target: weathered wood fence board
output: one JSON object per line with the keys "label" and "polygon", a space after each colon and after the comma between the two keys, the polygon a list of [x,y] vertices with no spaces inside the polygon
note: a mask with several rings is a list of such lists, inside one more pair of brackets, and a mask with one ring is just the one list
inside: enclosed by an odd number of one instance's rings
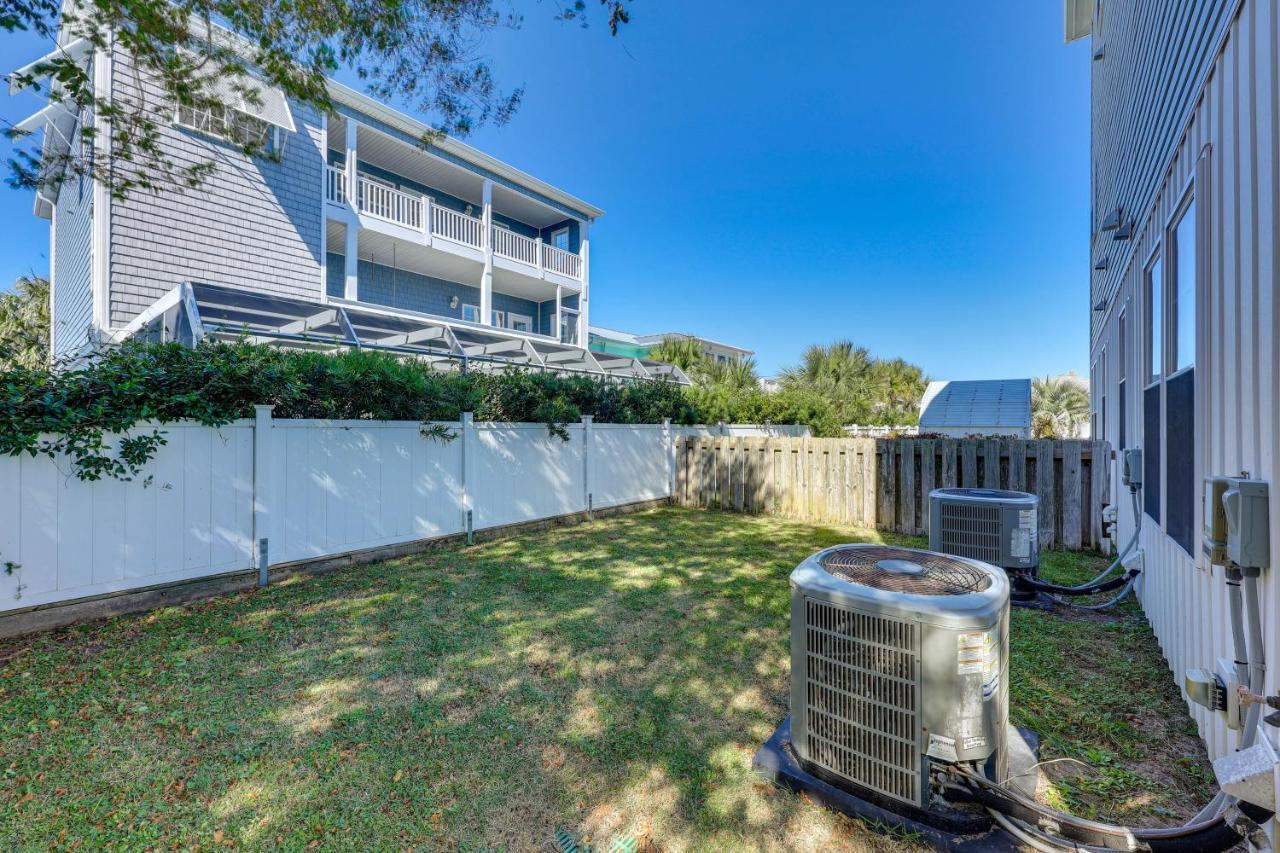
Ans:
{"label": "weathered wood fence board", "polygon": [[1014,489],[1039,495],[1041,547],[1092,548],[1101,543],[1101,513],[1109,491],[1109,447],[1105,442],[998,439],[935,439],[686,437],[676,445],[676,502],[685,505],[790,516],[815,521],[874,527],[912,535],[926,535],[929,522],[928,494],[935,488],[959,486]]}

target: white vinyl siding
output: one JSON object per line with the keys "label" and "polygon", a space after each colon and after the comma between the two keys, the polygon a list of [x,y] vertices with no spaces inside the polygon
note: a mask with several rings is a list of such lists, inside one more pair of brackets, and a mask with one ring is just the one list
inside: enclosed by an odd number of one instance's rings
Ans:
{"label": "white vinyl siding", "polygon": [[[1280,91],[1280,14],[1273,3],[1254,0],[1212,3],[1159,4],[1144,0],[1131,4],[1111,3],[1107,16],[1106,57],[1094,65],[1113,63],[1094,96],[1097,155],[1108,178],[1100,186],[1152,187],[1148,201],[1133,210],[1138,229],[1127,246],[1105,237],[1111,263],[1104,276],[1115,295],[1105,311],[1094,312],[1093,356],[1119,339],[1119,307],[1127,305],[1126,347],[1135,354],[1134,377],[1146,379],[1145,355],[1151,347],[1146,327],[1145,261],[1165,246],[1164,288],[1195,293],[1196,312],[1185,315],[1197,334],[1178,345],[1194,363],[1192,485],[1206,475],[1239,473],[1280,484],[1280,403],[1276,378],[1280,373],[1280,272],[1275,235],[1280,223]],[[1210,566],[1200,552],[1201,502],[1193,497],[1190,549],[1175,541],[1162,522],[1143,527],[1144,570],[1137,588],[1177,684],[1188,668],[1212,666],[1215,659],[1232,655],[1223,568]],[[1167,244],[1191,189],[1200,238],[1194,261],[1167,261],[1178,252]],[[1237,742],[1220,715],[1192,703],[1189,707],[1213,757],[1228,753]],[[1280,635],[1274,630],[1280,610],[1280,580],[1273,571],[1262,575],[1267,660],[1280,660]],[[1216,22],[1231,24],[1220,53],[1212,53],[1203,37],[1169,39],[1168,32],[1200,33]],[[1116,473],[1112,498],[1119,511],[1118,540],[1127,540],[1134,522]],[[1151,113],[1171,116],[1159,135],[1171,142],[1168,154],[1140,138],[1152,132]],[[1131,444],[1144,434],[1142,402],[1136,391],[1131,393]],[[1133,111],[1135,127],[1104,118],[1121,102],[1138,105],[1152,104]],[[1267,667],[1266,693],[1280,693],[1280,669]],[[1121,72],[1149,65],[1177,70],[1164,76],[1153,70],[1125,78]],[[1189,123],[1176,119],[1166,100],[1186,105]],[[1143,447],[1155,456],[1162,476],[1168,471],[1162,447]],[[1192,282],[1169,268],[1175,264],[1196,267]],[[1280,543],[1280,514],[1272,513],[1271,539]],[[1159,506],[1167,506],[1166,483],[1155,483]],[[1206,80],[1200,92],[1189,81]],[[1166,315],[1165,329],[1179,325]]]}
{"label": "white vinyl siding", "polygon": [[[1091,63],[1092,83],[1093,184],[1095,188],[1091,230],[1094,259],[1109,257],[1108,269],[1092,272],[1091,304],[1113,300],[1138,241],[1114,241],[1112,232],[1098,231],[1102,218],[1119,206],[1140,230],[1166,175],[1166,168],[1209,67],[1210,54],[1229,23],[1237,0],[1128,0],[1107,4],[1105,19],[1093,38],[1106,44],[1105,56]],[[1104,318],[1100,312],[1093,313],[1092,336],[1097,338]]]}

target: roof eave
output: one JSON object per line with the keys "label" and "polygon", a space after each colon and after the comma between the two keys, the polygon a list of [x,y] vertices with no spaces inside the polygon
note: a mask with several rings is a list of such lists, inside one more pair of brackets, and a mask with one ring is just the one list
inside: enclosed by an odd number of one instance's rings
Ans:
{"label": "roof eave", "polygon": [[603,216],[605,211],[447,135],[440,135],[430,126],[395,109],[379,102],[331,78],[328,83],[330,97],[335,101],[369,115],[392,126],[396,126],[415,137],[437,135],[431,144],[445,152],[585,215],[587,219],[594,220]]}

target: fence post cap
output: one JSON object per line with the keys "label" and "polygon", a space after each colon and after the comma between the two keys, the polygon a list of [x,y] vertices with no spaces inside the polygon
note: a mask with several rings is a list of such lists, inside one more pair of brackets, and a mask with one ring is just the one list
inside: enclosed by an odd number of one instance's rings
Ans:
{"label": "fence post cap", "polygon": [[591,424],[593,421],[593,415],[583,415],[581,419],[583,424]]}
{"label": "fence post cap", "polygon": [[460,419],[461,423],[465,424],[469,424],[473,422],[473,412],[461,412]]}
{"label": "fence post cap", "polygon": [[275,407],[275,404],[255,404],[253,407],[257,415],[270,415]]}

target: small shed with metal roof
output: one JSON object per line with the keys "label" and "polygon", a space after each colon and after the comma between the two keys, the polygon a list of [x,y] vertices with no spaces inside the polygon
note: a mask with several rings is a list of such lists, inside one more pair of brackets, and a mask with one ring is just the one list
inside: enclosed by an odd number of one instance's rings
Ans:
{"label": "small shed with metal roof", "polygon": [[1030,379],[1008,379],[1004,380],[958,380],[929,382],[921,404],[919,426],[921,433],[932,433],[955,437],[974,435],[991,435],[1031,438],[1031,407],[1032,383]]}

